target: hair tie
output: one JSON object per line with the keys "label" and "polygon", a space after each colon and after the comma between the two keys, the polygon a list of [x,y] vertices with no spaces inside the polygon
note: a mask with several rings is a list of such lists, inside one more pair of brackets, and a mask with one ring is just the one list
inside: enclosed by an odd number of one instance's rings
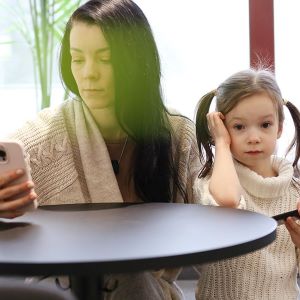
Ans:
{"label": "hair tie", "polygon": [[285,99],[282,99],[283,103],[283,105],[285,105],[286,106],[289,101]]}
{"label": "hair tie", "polygon": [[215,89],[210,92],[213,93],[215,97],[217,94],[217,89]]}

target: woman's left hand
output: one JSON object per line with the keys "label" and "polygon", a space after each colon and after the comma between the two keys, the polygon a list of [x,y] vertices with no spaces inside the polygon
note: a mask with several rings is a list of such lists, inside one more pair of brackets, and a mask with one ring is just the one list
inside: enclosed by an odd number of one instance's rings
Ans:
{"label": "woman's left hand", "polygon": [[[292,240],[296,247],[300,248],[300,226],[293,217],[288,217],[285,222],[285,225],[290,234]],[[297,203],[297,208],[300,215],[300,202]]]}

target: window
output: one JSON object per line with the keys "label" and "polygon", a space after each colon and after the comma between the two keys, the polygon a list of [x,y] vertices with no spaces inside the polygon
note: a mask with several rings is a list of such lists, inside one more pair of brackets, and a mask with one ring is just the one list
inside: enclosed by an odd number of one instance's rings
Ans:
{"label": "window", "polygon": [[201,96],[214,89],[227,77],[238,70],[249,68],[249,23],[248,0],[228,0],[224,1],[216,0],[205,1],[193,0],[180,1],[176,0],[135,0],[145,13],[152,27],[158,46],[161,58],[162,68],[162,83],[166,104],[193,119],[196,105]]}
{"label": "window", "polygon": [[[1,1],[0,4],[5,6],[0,6],[0,98],[1,107],[0,112],[0,136],[3,137],[8,133],[21,126],[27,120],[35,117],[39,107],[36,93],[32,57],[30,49],[18,30],[13,28],[15,20],[13,16],[13,10],[18,10],[20,15],[25,19],[29,19],[29,1],[11,0]],[[53,71],[53,77],[52,100],[53,106],[63,101],[64,91],[60,82],[58,71],[58,51],[54,60]]]}
{"label": "window", "polygon": [[[145,13],[152,27],[159,51],[162,65],[162,87],[166,105],[193,119],[196,105],[201,96],[215,88],[227,77],[238,70],[248,68],[250,62],[249,39],[249,0],[212,0],[208,1],[190,0],[181,1],[177,0],[135,0]],[[37,103],[34,85],[34,77],[31,54],[28,46],[19,34],[10,30],[13,20],[6,10],[1,8],[0,15],[0,137],[21,126],[25,120],[35,117],[37,110]],[[276,75],[284,97],[290,100],[300,108],[298,92],[298,77],[296,73],[300,68],[300,46],[297,31],[300,26],[300,20],[297,15],[300,10],[299,0],[290,0],[286,2],[279,0],[274,0],[275,40],[275,53]],[[293,135],[292,120],[286,109],[286,118],[284,131],[279,143],[278,151],[281,156]],[[55,59],[52,104],[55,105],[62,101],[64,93],[60,81],[58,73],[58,57]],[[9,0],[9,4],[13,6],[20,2],[24,7],[24,15],[28,14],[25,1]]]}
{"label": "window", "polygon": [[[296,106],[300,109],[299,84],[299,78],[298,73],[300,69],[300,50],[299,35],[300,21],[299,17],[300,7],[300,2],[297,0],[290,0],[286,1],[274,0],[274,20],[275,44],[276,77],[284,98],[291,101]],[[286,117],[283,134],[279,141],[279,154],[284,155],[287,146],[292,140],[294,133],[294,126],[290,114],[286,108],[285,110],[285,117]]]}
{"label": "window", "polygon": [[[176,0],[137,0],[136,2],[145,13],[152,27],[159,49],[162,65],[162,85],[166,103],[169,106],[193,119],[195,107],[200,97],[205,93],[213,89],[229,75],[239,69],[249,67],[248,0],[230,0],[226,1],[214,0],[207,1],[191,0],[180,1]],[[12,22],[6,11],[1,8],[0,17],[1,22],[0,31],[0,42],[13,41],[13,44],[0,44],[0,99],[2,106],[0,113],[0,137],[20,126],[26,119],[34,117],[37,110],[31,54],[26,43],[17,33],[7,31]],[[53,69],[56,74],[53,89],[53,95],[54,105],[61,101],[63,97],[63,93],[59,78],[57,69]],[[24,6],[23,1],[10,0],[10,4],[20,2]]]}

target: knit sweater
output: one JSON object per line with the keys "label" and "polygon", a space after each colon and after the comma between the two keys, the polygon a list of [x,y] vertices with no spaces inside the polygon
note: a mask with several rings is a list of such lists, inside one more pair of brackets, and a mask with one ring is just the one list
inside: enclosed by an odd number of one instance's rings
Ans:
{"label": "knit sweater", "polygon": [[[124,202],[112,167],[110,157],[104,140],[93,118],[83,101],[70,100],[65,102],[58,107],[45,109],[38,114],[37,119],[28,122],[19,130],[9,137],[16,140],[24,145],[27,160],[38,197],[38,205],[49,205],[104,202]],[[194,125],[189,119],[179,116],[169,116],[172,129],[172,149],[175,166],[184,189],[189,203],[195,203],[199,201],[198,190],[194,188],[194,182],[199,174],[200,163]],[[175,280],[179,273],[179,269],[172,270],[162,270],[155,273],[166,294],[166,299],[180,299],[176,295],[176,290],[168,289],[169,285]],[[183,203],[185,199],[173,188],[173,201]]]}
{"label": "knit sweater", "polygon": [[[39,205],[49,205],[77,203],[106,202],[123,202],[105,142],[96,124],[87,107],[80,101],[70,100],[53,109],[49,108],[40,112],[34,121],[29,121],[9,138],[20,141],[24,146],[38,198]],[[188,196],[188,202],[193,203],[198,201],[197,192],[193,184],[199,172],[200,164],[195,134],[194,124],[188,119],[180,116],[170,116],[170,121],[172,128],[172,148],[175,165],[180,180]],[[174,192],[174,202],[183,202],[184,200],[180,194]]]}
{"label": "knit sweater", "polygon": [[[226,299],[230,300],[251,299],[276,299],[280,300],[297,299],[299,292],[297,284],[298,257],[296,249],[285,226],[283,225],[277,228],[277,238],[273,243],[262,249],[242,256],[199,266],[200,278],[197,285],[196,295],[196,299]],[[293,167],[288,161],[279,158],[273,157],[272,163],[274,168],[278,173],[277,177],[264,178],[246,167],[236,162],[235,165],[240,182],[243,188],[243,197],[245,201],[245,209],[271,216],[287,211],[296,209],[296,204],[299,199],[299,190],[293,182]],[[205,188],[201,188],[202,192],[208,190]],[[201,195],[205,198],[208,199],[207,195]],[[207,185],[208,181],[203,183]]]}

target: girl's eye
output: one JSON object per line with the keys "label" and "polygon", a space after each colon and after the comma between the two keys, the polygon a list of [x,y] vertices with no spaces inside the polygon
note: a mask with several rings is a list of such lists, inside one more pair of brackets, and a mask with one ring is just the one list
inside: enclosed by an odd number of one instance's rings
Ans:
{"label": "girl's eye", "polygon": [[269,128],[271,125],[271,123],[269,122],[264,122],[262,125],[263,128]]}
{"label": "girl's eye", "polygon": [[234,124],[234,129],[239,130],[241,130],[245,127],[241,124],[236,124],[235,126]]}

